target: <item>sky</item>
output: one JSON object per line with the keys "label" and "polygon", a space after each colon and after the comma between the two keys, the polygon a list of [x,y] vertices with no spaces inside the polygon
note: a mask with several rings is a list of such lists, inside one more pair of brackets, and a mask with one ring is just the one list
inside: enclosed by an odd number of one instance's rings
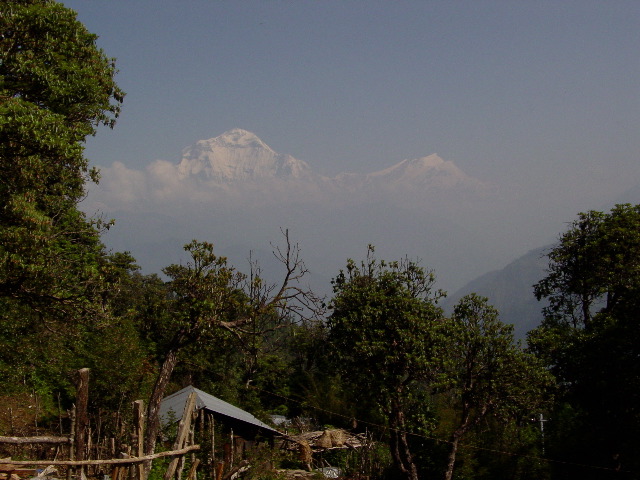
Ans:
{"label": "sky", "polygon": [[477,179],[500,186],[528,206],[532,229],[540,229],[549,237],[582,210],[598,209],[640,181],[640,2],[634,1],[324,1],[70,0],[63,3],[78,12],[78,19],[99,36],[98,44],[118,65],[117,82],[127,95],[115,130],[104,129],[88,141],[86,152],[94,165],[108,166],[117,161],[137,170],[159,158],[177,163],[183,148],[236,127],[252,131],[275,150],[308,162],[317,173],[372,172],[402,161],[437,153]]}

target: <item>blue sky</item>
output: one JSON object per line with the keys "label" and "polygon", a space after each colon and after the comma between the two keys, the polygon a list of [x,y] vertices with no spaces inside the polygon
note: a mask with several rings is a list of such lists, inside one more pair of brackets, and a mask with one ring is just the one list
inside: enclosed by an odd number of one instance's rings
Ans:
{"label": "blue sky", "polygon": [[437,153],[473,176],[510,192],[526,209],[511,215],[530,215],[531,227],[550,239],[581,210],[601,207],[640,180],[640,1],[261,1],[72,0],[63,2],[78,12],[79,20],[100,37],[98,42],[108,55],[117,58],[119,84],[127,93],[121,118],[113,131],[103,130],[88,142],[87,153],[94,163],[106,167],[116,160],[138,170],[157,158],[177,162],[182,148],[235,127],[253,131],[275,150],[308,162],[319,173],[333,175],[343,171],[370,172],[403,160]]}
{"label": "blue sky", "polygon": [[[311,1],[95,1],[77,0],[64,3],[77,11],[81,21],[100,36],[99,45],[117,59],[119,84],[128,92],[121,121],[113,132],[102,131],[90,144],[88,154],[102,165],[117,159],[139,165],[158,158],[176,159],[181,149],[199,139],[212,137],[236,126],[255,132],[276,150],[306,160],[323,173],[334,174],[344,170],[367,171],[404,159],[437,152],[474,176],[519,179],[523,171],[539,180],[554,173],[569,174],[575,167],[602,174],[608,183],[638,173],[640,102],[640,2],[587,2],[513,2],[455,1],[447,2]],[[600,167],[620,168],[619,176]]]}

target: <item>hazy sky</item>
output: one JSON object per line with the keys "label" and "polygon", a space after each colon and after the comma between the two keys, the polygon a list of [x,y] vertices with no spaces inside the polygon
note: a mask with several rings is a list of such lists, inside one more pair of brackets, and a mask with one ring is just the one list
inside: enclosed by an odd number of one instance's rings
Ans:
{"label": "hazy sky", "polygon": [[640,1],[501,1],[221,1],[71,1],[63,2],[77,11],[81,22],[100,36],[99,45],[117,60],[119,85],[128,93],[121,120],[114,132],[102,132],[90,145],[89,154],[100,164],[121,160],[138,166],[158,158],[177,159],[181,149],[197,140],[212,137],[237,126],[254,132],[277,150],[309,162],[322,173],[333,174],[346,170],[367,171],[401,160],[437,152],[474,176],[523,181],[558,181],[556,175],[596,178],[608,185],[628,181],[640,171],[640,81]]}
{"label": "hazy sky", "polygon": [[319,173],[333,175],[343,171],[370,172],[406,159],[437,153],[476,178],[498,184],[522,197],[540,217],[553,216],[549,236],[560,220],[570,222],[578,211],[597,208],[640,181],[640,1],[627,1],[251,1],[65,0],[89,29],[99,35],[99,45],[118,61],[118,83],[127,93],[121,118],[113,131],[103,130],[88,143],[87,154],[95,164],[106,166],[117,160],[136,170],[156,159],[178,161],[182,148],[238,126],[255,133],[276,150],[306,161]]}

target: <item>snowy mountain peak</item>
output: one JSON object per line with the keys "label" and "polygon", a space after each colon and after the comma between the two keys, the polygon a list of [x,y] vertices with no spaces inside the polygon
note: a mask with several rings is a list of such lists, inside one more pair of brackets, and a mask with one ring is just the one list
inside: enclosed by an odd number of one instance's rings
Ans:
{"label": "snowy mountain peak", "polygon": [[220,146],[229,146],[235,148],[262,148],[273,151],[270,147],[263,142],[260,138],[253,133],[240,128],[233,128],[216,137],[208,140],[201,141],[210,144],[214,144]]}
{"label": "snowy mountain peak", "polygon": [[384,182],[386,186],[401,185],[408,187],[439,189],[449,189],[455,187],[471,188],[475,189],[482,188],[482,182],[469,176],[457,167],[453,162],[444,160],[435,153],[428,156],[412,159],[406,159],[388,168],[371,173],[367,177],[369,182]]}
{"label": "snowy mountain peak", "polygon": [[415,159],[406,159],[388,168],[370,174],[371,177],[384,176],[398,174],[400,171],[402,175],[407,173],[413,175],[436,171],[446,170],[448,166],[452,166],[457,169],[452,162],[446,162],[435,153],[428,156]]}
{"label": "snowy mountain peak", "polygon": [[306,174],[310,174],[310,170],[307,164],[288,155],[278,154],[253,133],[239,128],[235,128],[226,132],[219,136],[206,140],[200,140],[195,144],[184,149],[182,153],[182,159],[178,167],[179,172],[182,177],[194,176],[212,181],[225,183],[239,181],[256,180],[268,178],[300,178]]}
{"label": "snowy mountain peak", "polygon": [[306,163],[289,155],[277,153],[252,132],[238,128],[234,128],[216,137],[206,140],[201,140],[183,150],[182,159],[178,167],[179,175],[183,178],[190,177],[214,186],[246,183],[254,188],[258,182],[265,188],[276,188],[273,181],[286,181],[286,188],[293,188],[294,183],[309,189],[313,183],[317,190],[328,192],[332,188],[337,190],[346,189],[353,191],[364,187],[402,191],[409,189],[425,192],[447,191],[456,188],[476,190],[483,185],[480,181],[467,175],[452,162],[443,160],[436,154],[413,159],[406,159],[388,168],[366,174],[340,174],[331,179],[314,173]]}

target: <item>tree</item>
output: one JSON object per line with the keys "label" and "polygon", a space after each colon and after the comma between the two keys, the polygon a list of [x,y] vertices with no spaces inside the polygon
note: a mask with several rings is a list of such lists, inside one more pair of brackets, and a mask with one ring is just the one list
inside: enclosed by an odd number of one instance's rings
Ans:
{"label": "tree", "polygon": [[82,345],[110,319],[104,294],[109,288],[109,280],[104,280],[111,264],[99,239],[104,222],[91,219],[77,208],[84,195],[86,182],[98,180],[98,172],[90,167],[83,153],[83,142],[102,125],[113,126],[124,95],[114,81],[115,65],[96,45],[96,37],[77,21],[75,12],[51,0],[0,0],[0,207],[0,326],[15,350],[4,349],[0,361],[9,378],[20,374],[23,388],[46,394],[54,389],[61,393],[69,383],[66,373],[72,366],[72,361],[83,359]]}
{"label": "tree", "polygon": [[591,329],[595,315],[610,313],[634,296],[640,281],[640,205],[632,206],[627,204],[614,207],[609,214],[595,211],[579,214],[578,218],[561,237],[558,245],[549,252],[549,265],[546,277],[534,286],[535,297],[548,299],[550,304],[544,311],[546,323],[562,325],[575,329]]}
{"label": "tree", "polygon": [[[617,205],[608,213],[592,211],[580,214],[550,252],[547,276],[535,285],[536,297],[549,299],[549,307],[544,310],[545,317],[540,327],[530,333],[529,340],[532,349],[544,358],[561,384],[555,415],[558,420],[550,423],[550,435],[555,453],[573,461],[618,471],[640,471],[636,453],[639,447],[640,419],[636,413],[640,392],[637,359],[640,354],[640,325],[637,320],[640,312],[640,205],[627,205]],[[566,478],[605,478],[606,472],[593,470],[593,477],[583,471],[573,472],[566,469],[561,473]]]}
{"label": "tree", "polygon": [[[275,247],[274,254],[283,264],[285,272],[279,284],[268,284],[256,275],[245,276],[228,265],[226,258],[215,256],[212,243],[193,241],[184,247],[191,256],[191,261],[184,265],[171,265],[162,271],[171,279],[167,284],[167,299],[163,312],[159,312],[156,327],[165,333],[160,335],[159,352],[160,369],[147,408],[147,431],[145,437],[145,453],[153,453],[160,425],[159,409],[172,373],[179,359],[179,354],[186,348],[206,339],[212,340],[221,330],[238,337],[260,335],[278,326],[278,322],[290,323],[292,317],[316,314],[319,301],[308,288],[301,286],[300,282],[306,271],[298,246],[291,243],[287,231],[284,231],[286,246],[283,251]],[[271,319],[265,327],[263,322],[265,318]]]}
{"label": "tree", "polygon": [[100,273],[96,263],[104,251],[99,239],[100,223],[88,219],[77,207],[85,192],[85,181],[98,179],[98,171],[89,168],[88,161],[83,155],[83,142],[88,135],[93,135],[99,125],[113,126],[124,95],[114,82],[115,65],[95,44],[96,38],[76,18],[75,12],[51,0],[0,1],[0,163],[0,198],[4,199],[0,213],[0,296],[15,299],[39,310],[57,309],[66,316],[76,311],[91,309],[94,296],[99,289]]}
{"label": "tree", "polygon": [[441,327],[443,320],[442,310],[435,304],[443,293],[433,290],[434,276],[414,262],[407,260],[388,263],[375,259],[373,246],[369,246],[367,257],[360,265],[349,259],[346,269],[333,280],[334,294],[330,307],[333,311],[328,320],[329,341],[333,347],[336,368],[343,373],[343,380],[356,388],[361,401],[372,400],[385,415],[389,429],[389,445],[395,466],[402,478],[417,480],[418,471],[407,434],[412,419],[407,417],[414,398],[420,395],[424,388],[437,380],[440,371],[439,346],[443,344]]}
{"label": "tree", "polygon": [[532,413],[540,406],[547,390],[552,383],[551,377],[537,358],[522,351],[513,339],[513,326],[504,324],[498,319],[498,311],[487,303],[486,298],[471,294],[462,298],[456,305],[448,329],[447,365],[448,375],[447,395],[456,403],[459,416],[450,437],[450,448],[445,479],[450,480],[453,476],[458,446],[464,436],[488,416],[504,420]]}
{"label": "tree", "polygon": [[234,320],[233,312],[237,309],[244,309],[243,300],[236,288],[241,279],[226,263],[226,258],[214,256],[212,243],[194,241],[184,247],[190,254],[193,259],[186,265],[172,265],[162,270],[170,279],[167,288],[167,301],[164,308],[167,310],[162,317],[156,319],[156,327],[164,331],[166,335],[160,336],[165,343],[160,345],[160,367],[147,409],[147,430],[145,438],[145,453],[150,455],[154,452],[156,440],[160,427],[159,409],[172,373],[178,361],[178,355],[185,347],[198,341],[204,336],[230,320]]}

